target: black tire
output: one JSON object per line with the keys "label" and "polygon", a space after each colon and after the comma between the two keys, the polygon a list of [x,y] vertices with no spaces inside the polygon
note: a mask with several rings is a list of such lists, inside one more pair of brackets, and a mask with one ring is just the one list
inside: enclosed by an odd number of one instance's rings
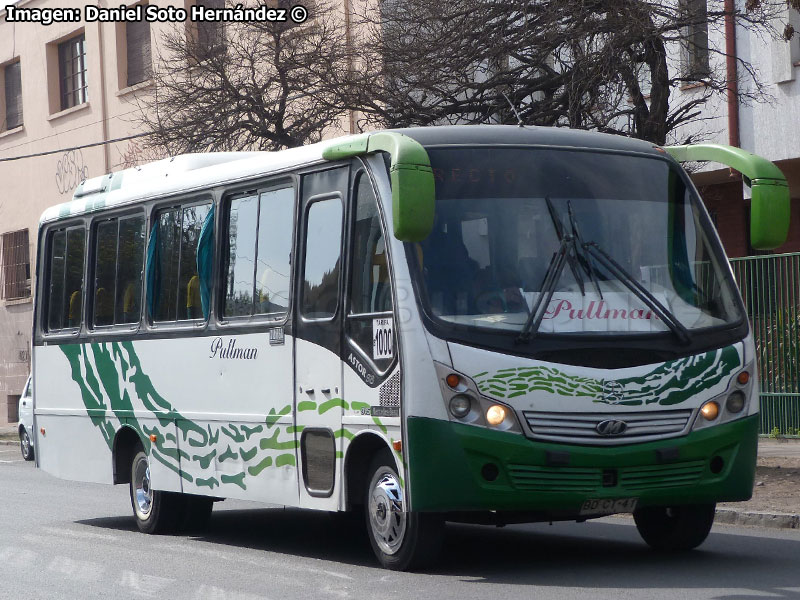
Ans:
{"label": "black tire", "polygon": [[213,508],[214,500],[210,497],[201,496],[186,494],[182,494],[183,504],[183,513],[180,527],[181,531],[193,533],[201,532],[207,528]]}
{"label": "black tire", "polygon": [[368,536],[375,555],[385,568],[401,571],[424,568],[433,564],[440,554],[445,524],[441,515],[433,513],[405,512],[404,492],[393,461],[390,457],[379,455],[374,458],[369,471],[370,475],[365,497],[364,510]]}
{"label": "black tire", "polygon": [[150,483],[148,458],[141,446],[135,452],[131,467],[130,495],[134,518],[138,528],[142,533],[155,534],[173,533],[181,523],[181,514],[185,503],[182,494],[150,489]]}
{"label": "black tire", "polygon": [[20,435],[20,446],[22,455],[25,461],[32,461],[34,458],[34,450],[27,430],[24,427],[20,429],[19,437]]}
{"label": "black tire", "polygon": [[710,531],[714,520],[716,504],[689,505],[670,507],[649,507],[636,510],[633,515],[638,531],[646,543],[656,550],[672,552],[691,550],[704,542]]}

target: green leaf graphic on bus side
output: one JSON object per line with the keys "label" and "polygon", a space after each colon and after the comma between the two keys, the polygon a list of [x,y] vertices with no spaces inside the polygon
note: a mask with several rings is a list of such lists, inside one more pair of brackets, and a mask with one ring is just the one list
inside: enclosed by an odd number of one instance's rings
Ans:
{"label": "green leaf graphic on bus side", "polygon": [[[277,412],[273,409],[263,425],[248,426],[225,423],[202,426],[184,417],[157,391],[150,378],[145,372],[131,342],[114,342],[101,344],[74,344],[59,346],[70,364],[72,380],[79,386],[82,399],[92,422],[100,431],[111,450],[116,429],[110,418],[115,416],[122,425],[133,428],[153,459],[197,486],[212,489],[233,486],[246,490],[248,477],[256,477],[268,468],[295,467],[296,463],[293,452],[297,446],[293,426],[267,432],[282,416],[291,414],[291,405],[287,404]],[[136,417],[143,413],[149,415],[145,425]],[[329,406],[347,404],[341,399],[334,399]],[[223,464],[228,465],[222,473],[217,470]],[[317,410],[315,402],[308,408]],[[155,442],[150,441],[151,434],[155,436]],[[177,429],[177,437],[171,432]]]}

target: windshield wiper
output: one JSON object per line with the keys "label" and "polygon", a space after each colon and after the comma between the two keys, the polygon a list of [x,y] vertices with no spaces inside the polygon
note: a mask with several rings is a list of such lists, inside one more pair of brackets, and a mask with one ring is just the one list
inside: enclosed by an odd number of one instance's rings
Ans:
{"label": "windshield wiper", "polygon": [[[563,244],[566,240],[568,245],[572,244],[572,251],[577,255],[574,235],[565,234],[563,224],[552,203],[548,195],[544,197],[545,201],[559,241]],[[585,295],[585,288],[583,279],[579,273],[576,256],[569,252],[569,248],[566,249],[566,259],[572,272],[573,276],[579,287],[582,295]]]}
{"label": "windshield wiper", "polygon": [[581,250],[585,248],[572,207],[571,200],[568,200],[567,202],[569,221],[570,219],[571,232],[574,239],[573,245],[576,256],[580,264],[591,279],[597,293],[602,301],[603,297],[596,275],[596,270],[592,261],[592,257],[587,253],[582,253]]}
{"label": "windshield wiper", "polygon": [[682,343],[689,343],[690,339],[687,328],[648,290],[594,241],[582,245],[589,256],[594,256],[605,268],[633,293],[665,323]]}
{"label": "windshield wiper", "polygon": [[568,257],[568,247],[573,241],[572,235],[567,235],[562,238],[558,249],[549,263],[539,296],[530,313],[515,343],[523,343],[529,341],[531,335],[537,332],[555,290]]}

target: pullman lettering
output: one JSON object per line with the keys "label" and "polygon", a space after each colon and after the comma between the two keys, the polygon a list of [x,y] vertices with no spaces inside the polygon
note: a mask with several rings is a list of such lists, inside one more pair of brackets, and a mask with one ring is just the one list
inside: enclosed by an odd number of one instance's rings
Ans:
{"label": "pullman lettering", "polygon": [[253,360],[257,358],[258,348],[236,348],[236,339],[229,339],[226,346],[222,338],[217,337],[213,340],[211,345],[209,358],[249,360]]}

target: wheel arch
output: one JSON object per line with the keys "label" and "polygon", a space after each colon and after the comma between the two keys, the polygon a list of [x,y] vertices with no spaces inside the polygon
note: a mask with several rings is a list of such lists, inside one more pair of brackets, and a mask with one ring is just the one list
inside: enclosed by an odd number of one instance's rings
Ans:
{"label": "wheel arch", "polygon": [[396,462],[396,458],[387,440],[373,431],[364,431],[354,437],[348,446],[345,457],[344,468],[345,498],[345,509],[349,510],[354,506],[364,504],[361,493],[368,483],[367,479],[370,475],[369,470],[372,459],[376,454],[385,453],[387,457]]}
{"label": "wheel arch", "polygon": [[117,432],[114,438],[112,452],[113,474],[113,484],[119,484],[130,483],[131,477],[131,467],[137,445],[145,446],[138,433],[133,428],[126,426],[122,426]]}

